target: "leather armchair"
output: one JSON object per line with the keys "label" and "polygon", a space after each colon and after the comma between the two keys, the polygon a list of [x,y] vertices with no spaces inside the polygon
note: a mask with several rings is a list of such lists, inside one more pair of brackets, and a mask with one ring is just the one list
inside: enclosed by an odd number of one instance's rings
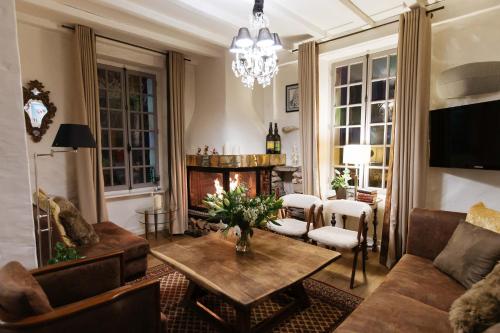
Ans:
{"label": "leather armchair", "polygon": [[101,256],[62,263],[30,271],[47,295],[51,305],[55,310],[44,314],[31,316],[15,322],[6,322],[0,321],[0,333],[15,332],[43,333],[66,332],[76,333],[91,332],[95,333],[104,332],[134,332],[157,333],[161,330],[160,307],[160,288],[159,281],[144,281],[124,286],[124,279],[123,252],[114,252]]}

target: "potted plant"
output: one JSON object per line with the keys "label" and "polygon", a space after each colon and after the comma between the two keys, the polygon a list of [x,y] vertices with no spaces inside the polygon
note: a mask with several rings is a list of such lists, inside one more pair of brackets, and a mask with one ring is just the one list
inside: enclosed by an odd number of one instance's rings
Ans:
{"label": "potted plant", "polygon": [[346,189],[349,185],[348,182],[352,179],[350,175],[350,170],[347,168],[345,168],[342,174],[339,170],[335,169],[335,177],[331,182],[332,189],[334,189],[336,193],[336,198],[339,199],[345,199],[347,198],[347,194]]}
{"label": "potted plant", "polygon": [[227,192],[221,189],[216,194],[208,194],[203,202],[208,209],[210,216],[221,220],[226,226],[221,230],[226,236],[229,230],[233,230],[234,234],[238,239],[236,246],[236,251],[244,253],[249,251],[250,247],[250,239],[253,234],[253,228],[258,227],[264,227],[269,223],[279,224],[276,220],[277,214],[283,203],[281,199],[276,199],[275,195],[263,196],[258,196],[250,199],[247,195],[248,190],[245,185],[239,185]]}

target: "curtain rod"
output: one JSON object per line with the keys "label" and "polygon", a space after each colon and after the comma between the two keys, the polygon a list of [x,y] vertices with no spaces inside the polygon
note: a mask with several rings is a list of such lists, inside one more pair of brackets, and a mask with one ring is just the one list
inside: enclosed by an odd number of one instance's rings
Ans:
{"label": "curtain rod", "polygon": [[[166,56],[168,55],[168,52],[164,52],[150,48],[143,46],[124,41],[110,37],[101,35],[99,34],[95,34],[95,36],[104,39],[116,42],[130,46],[145,50],[159,54]],[[73,26],[66,25],[62,25],[62,27],[71,30],[75,31],[75,27]],[[185,58],[183,59],[186,61],[191,61],[191,59]]]}
{"label": "curtain rod", "polygon": [[[376,29],[381,27],[399,22],[399,19],[391,21],[366,29],[357,31],[343,35],[329,39],[319,42],[315,44],[320,45],[334,41],[342,39],[368,31]],[[428,14],[437,11],[441,10],[445,8],[446,7],[442,6],[427,11]],[[298,47],[297,49],[294,49],[290,52],[294,53],[298,51]]]}

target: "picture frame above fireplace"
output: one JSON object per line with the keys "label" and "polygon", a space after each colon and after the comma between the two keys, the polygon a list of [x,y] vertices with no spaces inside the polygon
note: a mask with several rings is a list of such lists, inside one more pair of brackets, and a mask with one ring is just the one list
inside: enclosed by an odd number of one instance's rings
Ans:
{"label": "picture frame above fireplace", "polygon": [[286,99],[285,103],[286,107],[286,112],[289,113],[294,112],[298,112],[299,110],[299,85],[297,84],[292,84],[290,85],[286,85]]}

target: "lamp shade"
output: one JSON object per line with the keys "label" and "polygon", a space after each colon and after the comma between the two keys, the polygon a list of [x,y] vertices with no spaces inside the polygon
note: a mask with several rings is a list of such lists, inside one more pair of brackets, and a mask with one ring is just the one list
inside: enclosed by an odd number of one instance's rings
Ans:
{"label": "lamp shade", "polygon": [[270,32],[268,28],[261,28],[259,31],[257,41],[257,43],[256,43],[258,47],[268,47],[273,45],[274,44],[274,40],[273,36]]}
{"label": "lamp shade", "polygon": [[229,49],[230,52],[233,53],[237,53],[241,52],[241,48],[237,47],[236,45],[236,41],[237,37],[233,37],[230,48]]}
{"label": "lamp shade", "polygon": [[242,27],[244,28],[240,28],[235,42],[236,46],[240,48],[243,48],[252,46],[253,44],[254,43],[249,31],[248,28]]}
{"label": "lamp shade", "polygon": [[276,33],[272,33],[273,38],[274,42],[273,49],[278,50],[282,49],[283,48],[279,35]]}
{"label": "lamp shade", "polygon": [[346,145],[344,147],[343,162],[346,164],[352,164],[357,165],[366,164],[370,162],[371,154],[371,149],[370,145]]}
{"label": "lamp shade", "polygon": [[90,129],[87,125],[73,124],[61,124],[52,145],[54,147],[71,147],[76,150],[78,148],[96,148],[96,143]]}

